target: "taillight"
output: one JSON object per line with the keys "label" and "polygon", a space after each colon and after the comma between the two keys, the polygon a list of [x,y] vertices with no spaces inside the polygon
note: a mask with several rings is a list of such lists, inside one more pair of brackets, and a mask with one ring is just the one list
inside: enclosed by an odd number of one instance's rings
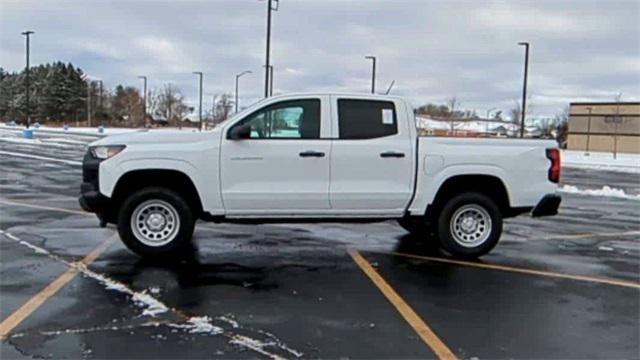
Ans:
{"label": "taillight", "polygon": [[560,153],[559,149],[555,148],[547,148],[546,151],[546,157],[551,161],[551,165],[548,171],[548,178],[551,182],[558,183],[560,179],[561,171],[561,166]]}

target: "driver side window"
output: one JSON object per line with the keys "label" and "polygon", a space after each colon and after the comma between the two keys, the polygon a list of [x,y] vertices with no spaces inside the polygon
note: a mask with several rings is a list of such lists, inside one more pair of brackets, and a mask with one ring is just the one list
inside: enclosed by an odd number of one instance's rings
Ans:
{"label": "driver side window", "polygon": [[297,100],[285,101],[268,106],[255,112],[233,126],[236,127],[246,125],[250,126],[250,139],[316,139],[320,138],[320,100],[314,99],[306,99],[302,100]]}

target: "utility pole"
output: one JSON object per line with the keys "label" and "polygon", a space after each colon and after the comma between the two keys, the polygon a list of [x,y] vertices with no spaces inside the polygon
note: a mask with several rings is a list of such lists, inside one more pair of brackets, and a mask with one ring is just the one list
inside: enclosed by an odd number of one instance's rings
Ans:
{"label": "utility pole", "polygon": [[235,76],[235,100],[234,104],[235,108],[235,113],[237,113],[239,108],[239,94],[238,96],[239,90],[239,78],[244,75],[246,74],[253,73],[249,70],[245,70]]}
{"label": "utility pole", "polygon": [[591,118],[593,106],[590,106],[586,108],[588,111],[588,120],[586,146],[586,150],[585,155],[589,155],[590,136],[591,126]]}
{"label": "utility pole", "polygon": [[146,122],[147,108],[147,76],[139,76],[137,77],[143,80],[143,124],[144,126]]}
{"label": "utility pole", "polygon": [[25,79],[25,91],[26,99],[25,97],[26,102],[25,106],[26,128],[29,129],[30,125],[30,114],[29,91],[29,86],[30,64],[30,35],[35,33],[29,30],[20,33],[26,37],[26,56]]}
{"label": "utility pole", "polygon": [[203,93],[203,73],[198,71],[192,73],[199,76],[199,126],[201,132],[203,128],[202,109],[202,103],[203,97],[202,99]]}
{"label": "utility pole", "polygon": [[376,68],[376,57],[374,56],[365,56],[365,59],[369,59],[372,60],[372,72],[371,89],[371,93],[374,94],[375,92],[375,88]]}
{"label": "utility pole", "polygon": [[529,48],[530,44],[527,42],[519,42],[518,45],[525,46],[525,51],[524,74],[523,88],[522,97],[521,121],[520,132],[520,138],[524,137],[525,120],[526,112],[526,94],[527,90],[528,70],[529,52]]}
{"label": "utility pole", "polygon": [[[267,18],[266,41],[265,71],[264,98],[269,97],[270,91],[270,48],[271,26],[271,15],[272,11],[277,11],[278,9],[279,0],[267,0]],[[274,8],[273,3],[276,3]]]}

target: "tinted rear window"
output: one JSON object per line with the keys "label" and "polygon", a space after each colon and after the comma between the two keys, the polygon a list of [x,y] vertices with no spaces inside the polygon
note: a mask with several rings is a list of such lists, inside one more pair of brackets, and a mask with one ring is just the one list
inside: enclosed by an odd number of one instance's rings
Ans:
{"label": "tinted rear window", "polygon": [[353,99],[338,99],[339,135],[340,139],[369,139],[389,136],[397,133],[396,111],[393,102],[385,101],[357,100]]}

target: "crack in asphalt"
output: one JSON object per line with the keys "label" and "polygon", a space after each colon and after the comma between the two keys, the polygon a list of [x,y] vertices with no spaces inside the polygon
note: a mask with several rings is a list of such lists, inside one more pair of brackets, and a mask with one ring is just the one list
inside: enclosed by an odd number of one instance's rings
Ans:
{"label": "crack in asphalt", "polygon": [[[143,308],[141,317],[148,316],[154,318],[158,315],[168,312],[178,317],[181,322],[155,322],[156,326],[164,324],[170,327],[180,329],[193,334],[200,334],[212,336],[222,335],[228,338],[230,344],[242,347],[273,359],[282,359],[287,358],[267,348],[273,348],[295,358],[299,358],[303,356],[302,352],[292,349],[274,335],[269,332],[242,327],[234,320],[226,316],[217,317],[213,319],[207,316],[190,316],[179,310],[168,306],[145,291],[140,292],[132,289],[127,285],[102,274],[90,270],[83,264],[79,262],[71,262],[46,249],[21,239],[15,235],[0,229],[0,233],[3,237],[29,248],[38,254],[46,256],[53,260],[61,263],[70,268],[74,269],[86,277],[97,281],[108,290],[113,290],[128,295],[136,306]],[[222,326],[213,325],[214,320],[224,323],[234,329],[258,333],[267,338],[262,340],[227,330]],[[72,331],[58,330],[48,334],[52,336],[73,333]],[[16,335],[8,337],[14,339]]]}

